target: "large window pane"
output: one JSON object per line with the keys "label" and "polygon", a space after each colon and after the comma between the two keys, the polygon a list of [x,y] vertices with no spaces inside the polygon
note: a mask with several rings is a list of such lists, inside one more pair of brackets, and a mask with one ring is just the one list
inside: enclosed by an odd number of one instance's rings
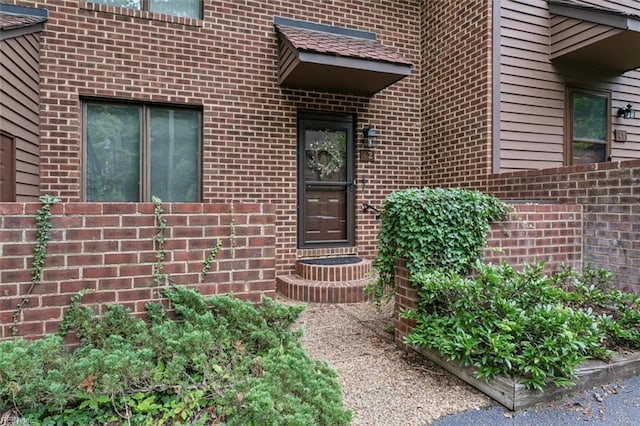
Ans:
{"label": "large window pane", "polygon": [[89,0],[93,3],[103,4],[111,6],[123,7],[128,8],[140,10],[141,8],[141,0]]}
{"label": "large window pane", "polygon": [[201,0],[151,0],[150,7],[151,11],[176,16],[194,18],[198,19],[201,18]]}
{"label": "large window pane", "polygon": [[95,104],[87,104],[86,117],[86,201],[139,201],[140,151],[140,107],[134,106]]}
{"label": "large window pane", "polygon": [[146,2],[142,0],[88,0],[93,3],[102,4],[112,6],[121,7],[139,10],[149,10],[153,12],[176,16],[200,19],[202,12],[202,0],[150,0]]}
{"label": "large window pane", "polygon": [[200,133],[200,111],[188,110],[180,110],[165,108],[151,108],[151,141],[150,145],[151,159],[150,181],[151,195],[166,200],[186,202],[195,202],[199,200],[199,172],[198,157]]}

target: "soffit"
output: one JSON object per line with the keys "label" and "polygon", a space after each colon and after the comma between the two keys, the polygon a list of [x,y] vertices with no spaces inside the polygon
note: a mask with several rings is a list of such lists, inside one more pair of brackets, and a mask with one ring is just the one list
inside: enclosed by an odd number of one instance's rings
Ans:
{"label": "soffit", "polygon": [[577,26],[581,22],[588,22],[598,26],[597,35],[591,36],[586,32],[575,35],[571,38],[552,36],[550,49],[552,53],[551,57],[554,62],[564,63],[577,66],[591,66],[598,69],[620,74],[640,67],[640,16],[635,15],[609,8],[590,5],[576,0],[549,0],[549,10],[552,16],[561,16],[574,20]]}
{"label": "soffit", "polygon": [[396,51],[379,43],[373,33],[276,17],[274,24],[280,43],[278,78],[280,86],[295,88],[352,94],[364,96],[371,96],[410,74],[412,64]]}

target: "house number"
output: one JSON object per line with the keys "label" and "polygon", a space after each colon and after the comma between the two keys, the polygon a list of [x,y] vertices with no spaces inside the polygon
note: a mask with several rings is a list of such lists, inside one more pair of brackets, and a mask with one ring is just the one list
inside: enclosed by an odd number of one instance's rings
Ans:
{"label": "house number", "polygon": [[371,149],[360,149],[360,161],[363,162],[374,162],[375,160],[375,154],[373,150]]}

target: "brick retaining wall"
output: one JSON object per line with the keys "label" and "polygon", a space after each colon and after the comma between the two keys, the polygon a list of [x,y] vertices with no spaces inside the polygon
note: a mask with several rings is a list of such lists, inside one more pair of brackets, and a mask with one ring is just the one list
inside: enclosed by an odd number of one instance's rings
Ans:
{"label": "brick retaining wall", "polygon": [[[72,296],[82,289],[94,289],[81,300],[100,311],[107,304],[124,304],[137,314],[143,314],[145,302],[159,298],[153,279],[153,266],[156,261],[153,239],[156,229],[153,203],[60,203],[52,207],[52,227],[42,282],[35,286],[18,324],[18,335],[32,337],[57,331],[62,315]],[[196,285],[202,294],[233,293],[239,297],[256,301],[263,295],[273,297],[275,293],[275,210],[272,205],[255,203],[219,204],[163,204],[167,222],[164,267],[161,272],[170,275],[173,282],[185,285]],[[35,236],[35,214],[41,203],[0,203],[0,339],[11,337],[12,317],[16,307],[25,296],[30,286]],[[208,275],[199,282],[204,260],[218,239],[223,243]]]}
{"label": "brick retaining wall", "polygon": [[[484,260],[488,262],[497,263],[504,261],[515,267],[528,263],[547,261],[546,266],[547,271],[557,270],[561,265],[569,265],[580,270],[582,263],[582,205],[525,204],[515,206],[516,211],[505,221],[494,223],[488,239]],[[417,307],[418,296],[410,281],[410,274],[403,259],[395,261],[395,309],[394,316],[395,342],[405,350],[409,347],[403,343],[403,339],[415,325],[414,320],[400,319],[399,312],[404,309],[413,309]],[[502,248],[501,252],[495,251],[495,248]]]}
{"label": "brick retaining wall", "polygon": [[579,204],[583,205],[584,237],[583,262],[597,268],[605,268],[614,273],[614,284],[622,290],[640,293],[640,159],[631,161],[599,163],[542,170],[521,171],[496,175],[490,180],[489,192],[501,199],[521,199],[552,200],[564,204]]}

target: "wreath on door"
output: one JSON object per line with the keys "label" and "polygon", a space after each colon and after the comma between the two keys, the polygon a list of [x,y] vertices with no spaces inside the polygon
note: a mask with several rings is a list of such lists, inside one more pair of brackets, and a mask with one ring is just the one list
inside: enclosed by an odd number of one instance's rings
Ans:
{"label": "wreath on door", "polygon": [[325,136],[320,141],[311,143],[307,152],[308,160],[307,164],[309,168],[315,171],[321,179],[330,177],[342,169],[345,161],[345,139],[344,134],[333,132],[326,132]]}

